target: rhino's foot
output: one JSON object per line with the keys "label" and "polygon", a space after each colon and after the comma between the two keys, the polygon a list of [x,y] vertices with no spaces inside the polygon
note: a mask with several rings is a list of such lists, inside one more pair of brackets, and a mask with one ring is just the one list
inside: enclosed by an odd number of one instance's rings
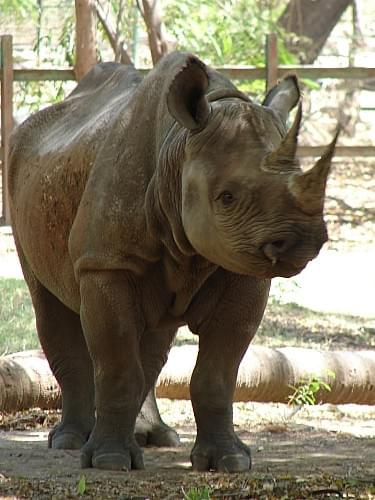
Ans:
{"label": "rhino's foot", "polygon": [[120,440],[109,439],[98,442],[91,436],[89,440],[83,448],[81,458],[81,468],[88,468],[93,467],[98,469],[113,470],[120,470],[129,471],[132,469],[144,469],[143,456],[142,452],[134,438],[130,445],[126,446],[121,444]]}
{"label": "rhino's foot", "polygon": [[191,458],[193,470],[200,471],[206,471],[213,470],[221,472],[241,472],[248,471],[251,467],[251,458],[250,449],[236,436],[232,442],[220,445],[218,440],[197,440],[191,453]]}
{"label": "rhino's foot", "polygon": [[157,423],[150,423],[144,418],[138,415],[135,428],[135,437],[139,446],[148,446],[146,445],[161,447],[177,447],[180,443],[179,437],[176,431],[163,422]]}
{"label": "rhino's foot", "polygon": [[48,447],[55,449],[81,449],[83,445],[87,442],[91,431],[83,431],[79,426],[58,424],[49,434],[48,439]]}

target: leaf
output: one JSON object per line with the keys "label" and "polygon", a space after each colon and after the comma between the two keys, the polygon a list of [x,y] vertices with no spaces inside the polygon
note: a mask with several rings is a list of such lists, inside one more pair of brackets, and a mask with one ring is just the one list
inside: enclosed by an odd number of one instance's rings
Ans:
{"label": "leaf", "polygon": [[322,381],[320,382],[321,388],[322,388],[329,392],[331,392],[331,388],[330,385]]}
{"label": "leaf", "polygon": [[310,384],[309,386],[309,390],[314,394],[319,391],[321,383],[315,379],[313,379]]}
{"label": "leaf", "polygon": [[77,485],[77,494],[80,495],[84,495],[86,491],[86,479],[85,475],[81,475]]}
{"label": "leaf", "polygon": [[328,377],[333,378],[331,379],[335,380],[336,376],[335,372],[331,370],[327,370],[327,372],[326,372]]}

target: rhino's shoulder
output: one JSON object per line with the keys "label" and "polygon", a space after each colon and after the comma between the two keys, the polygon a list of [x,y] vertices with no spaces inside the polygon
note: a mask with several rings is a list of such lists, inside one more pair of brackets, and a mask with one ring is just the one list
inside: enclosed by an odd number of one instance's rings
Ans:
{"label": "rhino's shoulder", "polygon": [[113,63],[102,63],[95,66],[83,79],[66,99],[61,102],[48,107],[30,116],[15,132],[12,139],[12,149],[20,149],[39,156],[47,154],[58,154],[64,151],[74,149],[77,144],[82,145],[102,139],[104,134],[110,129],[119,112],[124,108],[136,88],[143,79],[134,67]]}

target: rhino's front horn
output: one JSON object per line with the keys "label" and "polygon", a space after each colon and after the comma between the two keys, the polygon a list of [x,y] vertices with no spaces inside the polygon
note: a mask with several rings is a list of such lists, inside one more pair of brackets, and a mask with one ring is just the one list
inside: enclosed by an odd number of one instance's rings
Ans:
{"label": "rhino's front horn", "polygon": [[290,169],[294,170],[296,166],[296,156],[298,137],[302,116],[302,104],[300,100],[293,123],[289,130],[277,149],[269,154],[264,161],[263,166],[266,170],[290,171]]}
{"label": "rhino's front horn", "polygon": [[336,144],[340,131],[340,127],[338,127],[332,142],[328,145],[322,156],[309,171],[292,174],[289,181],[289,187],[290,191],[304,212],[312,215],[323,212],[326,184]]}

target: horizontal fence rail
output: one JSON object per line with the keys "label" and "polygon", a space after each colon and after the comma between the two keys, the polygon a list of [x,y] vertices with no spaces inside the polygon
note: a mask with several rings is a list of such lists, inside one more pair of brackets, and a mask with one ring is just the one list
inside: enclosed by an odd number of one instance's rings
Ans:
{"label": "horizontal fence rail", "polygon": [[[306,66],[277,66],[277,77],[281,78],[289,74],[295,74],[298,78],[313,79],[375,79],[375,68],[365,67],[338,67],[322,68]],[[75,80],[74,70],[70,68],[68,69],[13,69],[14,81],[64,81]],[[244,66],[230,67],[223,66],[214,68],[218,71],[229,78],[240,80],[255,80],[259,79],[264,80],[267,75],[267,69],[264,67]],[[138,68],[142,74],[147,74],[150,68]]]}
{"label": "horizontal fence rail", "polygon": [[[335,146],[335,152],[334,157],[352,157],[356,156],[361,157],[375,157],[375,146]],[[308,157],[321,156],[325,150],[325,146],[301,146],[297,148],[297,152],[298,156],[303,157]]]}

